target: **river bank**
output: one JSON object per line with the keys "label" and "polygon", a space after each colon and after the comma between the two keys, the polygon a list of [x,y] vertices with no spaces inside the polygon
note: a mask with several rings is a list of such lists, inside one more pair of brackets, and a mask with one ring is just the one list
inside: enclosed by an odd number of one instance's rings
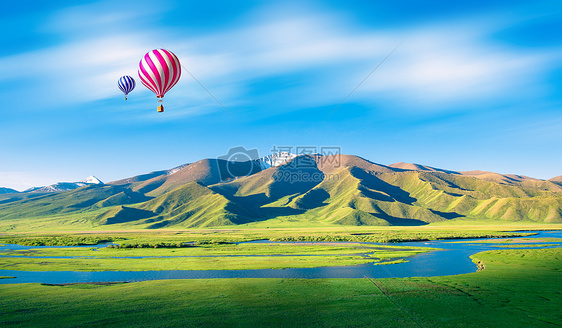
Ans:
{"label": "river bank", "polygon": [[[525,243],[512,242],[506,243],[499,239],[466,239],[459,243],[458,239],[393,243],[326,243],[325,254],[298,254],[305,249],[315,253],[322,243],[310,243],[257,241],[237,244],[238,249],[228,249],[226,245],[223,253],[205,257],[195,254],[179,254],[177,250],[155,249],[160,255],[175,252],[175,256],[161,257],[132,256],[121,258],[92,258],[57,259],[42,255],[12,258],[34,268],[34,271],[24,270],[0,270],[1,276],[13,276],[17,278],[0,280],[0,284],[34,282],[56,284],[94,282],[135,281],[181,279],[270,278],[294,278],[315,279],[338,278],[362,278],[366,276],[376,278],[428,277],[454,275],[475,272],[478,268],[469,256],[483,251],[513,248],[525,249],[537,246],[532,244],[533,239],[540,242],[539,248],[549,248],[561,246],[556,241],[546,242],[544,238],[562,238],[562,231],[541,231],[532,236],[521,240]],[[49,265],[55,268],[56,262],[78,261],[77,267],[82,271],[49,270]],[[125,270],[135,259],[144,263],[136,270]],[[121,270],[100,270],[99,263],[112,263],[111,268],[120,268]],[[255,264],[265,266],[277,265],[275,268],[244,269]],[[201,266],[206,263],[209,269],[193,270],[194,263]],[[243,251],[233,260],[228,251]],[[109,255],[125,251],[120,249],[107,249]],[[255,254],[257,249],[268,253],[261,256]],[[163,265],[168,260],[167,266],[177,268],[167,271]],[[10,262],[4,253],[0,261]],[[389,251],[381,253],[380,247],[387,247]],[[410,254],[404,254],[404,248],[410,248]],[[394,264],[373,265],[390,261]],[[277,256],[277,252],[284,252],[284,256]],[[287,246],[288,248],[273,249],[279,246]],[[369,252],[364,249],[373,248],[374,252]],[[151,266],[158,270],[145,270]],[[401,252],[392,252],[394,246],[395,251],[399,248]],[[96,248],[96,257],[101,249]],[[133,248],[132,252],[143,252]],[[430,248],[439,250],[426,251]],[[314,267],[298,267],[305,265]],[[83,253],[85,248],[79,248]]]}

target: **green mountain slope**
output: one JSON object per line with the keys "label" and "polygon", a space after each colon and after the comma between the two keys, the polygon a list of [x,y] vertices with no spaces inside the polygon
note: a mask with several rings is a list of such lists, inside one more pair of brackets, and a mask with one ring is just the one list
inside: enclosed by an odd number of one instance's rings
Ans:
{"label": "green mountain slope", "polygon": [[90,211],[109,206],[137,203],[148,200],[148,197],[121,186],[99,185],[92,185],[83,187],[67,192],[33,195],[21,198],[17,197],[7,200],[3,203],[0,203],[0,220],[47,216],[54,214],[75,213]]}
{"label": "green mountain slope", "polygon": [[247,217],[251,215],[244,207],[232,202],[198,182],[191,182],[183,186],[144,203],[135,206],[136,208],[154,213],[154,216],[144,222],[148,224],[147,228],[157,228],[173,226],[178,227],[196,227],[219,226],[238,224],[245,223],[249,221]]}
{"label": "green mountain slope", "polygon": [[526,220],[531,221],[562,222],[562,188],[547,181],[529,183],[525,181],[510,184],[506,184],[482,180],[475,178],[439,173],[417,172],[405,172],[388,175],[383,175],[381,178],[407,192],[416,199],[415,205],[429,209],[457,216],[463,216],[484,219],[494,219],[514,221]]}
{"label": "green mountain slope", "polygon": [[460,173],[419,165],[413,166],[402,163],[393,167],[376,164],[356,156],[299,156],[284,165],[263,170],[254,162],[229,162],[218,160],[203,160],[186,166],[171,174],[158,172],[105,185],[93,185],[66,192],[52,194],[7,194],[0,197],[0,230],[14,229],[19,230],[32,226],[68,228],[93,227],[134,228],[185,228],[222,226],[257,223],[261,221],[282,222],[297,222],[326,225],[419,225],[458,219],[466,220],[513,221],[556,223],[562,222],[562,184],[555,179],[547,181],[518,176],[490,175]]}
{"label": "green mountain slope", "polygon": [[17,193],[18,193],[18,191],[10,188],[0,187],[0,194]]}
{"label": "green mountain slope", "polygon": [[379,178],[379,175],[399,173],[401,170],[372,163],[357,157],[349,156],[344,156],[339,164],[325,159],[321,165],[322,169],[326,174],[326,178],[318,185],[307,193],[295,198],[290,205],[297,208],[308,209],[306,216],[311,219],[321,220],[327,223],[350,225],[405,225],[420,224],[445,220],[425,208],[414,206],[415,199],[399,188],[386,182]]}
{"label": "green mountain slope", "polygon": [[297,215],[304,213],[306,211],[294,207],[288,206],[292,199],[307,192],[313,188],[323,180],[324,176],[323,172],[318,169],[314,160],[312,160],[305,166],[298,168],[296,166],[297,162],[293,161],[285,165],[270,168],[252,175],[237,179],[230,182],[217,184],[210,187],[213,190],[233,202],[239,204],[248,210],[253,220],[264,220],[280,216]]}

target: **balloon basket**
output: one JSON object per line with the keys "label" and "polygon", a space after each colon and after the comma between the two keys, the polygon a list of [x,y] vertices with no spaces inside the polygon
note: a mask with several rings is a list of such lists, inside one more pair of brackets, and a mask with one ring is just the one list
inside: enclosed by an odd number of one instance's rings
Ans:
{"label": "balloon basket", "polygon": [[162,102],[162,98],[160,97],[159,96],[158,101],[159,106],[157,107],[157,111],[159,112],[163,112],[164,110],[164,108]]}

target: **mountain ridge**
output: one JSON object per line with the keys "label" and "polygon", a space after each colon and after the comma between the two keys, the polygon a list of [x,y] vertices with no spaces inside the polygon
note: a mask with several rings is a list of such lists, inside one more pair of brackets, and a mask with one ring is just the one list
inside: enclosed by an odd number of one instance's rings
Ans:
{"label": "mountain ridge", "polygon": [[197,228],[245,224],[254,225],[264,221],[279,222],[297,222],[326,225],[421,225],[452,220],[520,221],[553,223],[562,222],[562,184],[556,181],[534,179],[522,176],[493,174],[484,171],[454,172],[417,164],[397,163],[386,166],[353,155],[300,155],[266,168],[260,160],[237,162],[218,159],[206,159],[167,170],[153,172],[104,184],[91,184],[72,190],[55,193],[0,194],[0,230],[49,224],[95,228],[106,226],[126,228]]}
{"label": "mountain ridge", "polygon": [[[387,167],[404,170],[441,172],[471,176],[484,180],[493,181],[521,181],[526,180],[541,181],[562,182],[562,175],[545,180],[516,174],[503,174],[487,171],[478,170],[466,171],[456,171],[437,168],[426,165],[413,163],[399,162],[387,165],[377,164]],[[18,193],[35,192],[39,190],[42,192],[54,192],[65,191],[81,187],[85,185],[94,183],[103,184],[102,181],[93,175],[77,182],[59,182],[48,186],[34,187],[21,191],[6,187],[0,187],[0,194],[7,193]],[[113,181],[106,183],[113,185],[133,184],[138,182],[142,182],[159,177],[173,174],[188,166],[198,162],[182,164],[171,169],[156,171],[131,177]],[[268,168],[281,165],[297,157],[297,155],[287,152],[278,152],[260,158],[255,161],[263,170]],[[355,155],[334,155],[337,156],[353,156],[364,160],[370,163],[370,161]],[[66,185],[68,189],[60,188],[56,188],[57,185]],[[197,162],[206,161],[212,161],[216,159],[204,159]],[[78,184],[73,188],[68,188],[72,184]],[[308,156],[315,156],[319,157],[322,155],[314,154]],[[328,158],[331,156],[324,156]]]}
{"label": "mountain ridge", "polygon": [[20,192],[14,189],[4,187],[0,187],[0,194],[15,193],[17,193]]}
{"label": "mountain ridge", "polygon": [[60,182],[53,184],[45,186],[37,187],[32,187],[21,192],[23,193],[41,193],[62,192],[67,191],[94,184],[103,184],[103,182],[96,177],[92,175],[88,177],[77,182]]}
{"label": "mountain ridge", "polygon": [[407,170],[420,171],[424,171],[441,172],[453,174],[461,174],[461,173],[454,171],[436,168],[430,166],[412,163],[409,163],[400,162],[389,165],[390,167],[399,168]]}

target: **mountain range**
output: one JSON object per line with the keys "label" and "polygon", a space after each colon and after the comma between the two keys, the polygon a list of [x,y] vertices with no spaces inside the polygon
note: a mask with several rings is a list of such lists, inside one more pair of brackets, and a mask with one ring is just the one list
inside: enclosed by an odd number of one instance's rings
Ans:
{"label": "mountain range", "polygon": [[546,181],[518,175],[506,175],[482,171],[455,172],[418,164],[398,163],[386,166],[352,155],[310,155],[294,156],[290,155],[238,162],[219,159],[205,159],[168,170],[158,171],[107,183],[89,183],[73,190],[54,192],[41,191],[0,194],[0,230],[45,229],[53,226],[69,228],[93,228],[107,226],[114,228],[183,228],[290,223],[314,225],[420,225],[451,220],[520,221],[554,223],[562,222],[562,175]]}
{"label": "mountain range", "polygon": [[89,176],[89,177],[78,182],[61,182],[54,184],[46,186],[38,187],[34,187],[23,191],[24,193],[29,192],[37,193],[54,192],[58,192],[67,191],[93,184],[103,184],[103,182],[94,176]]}

